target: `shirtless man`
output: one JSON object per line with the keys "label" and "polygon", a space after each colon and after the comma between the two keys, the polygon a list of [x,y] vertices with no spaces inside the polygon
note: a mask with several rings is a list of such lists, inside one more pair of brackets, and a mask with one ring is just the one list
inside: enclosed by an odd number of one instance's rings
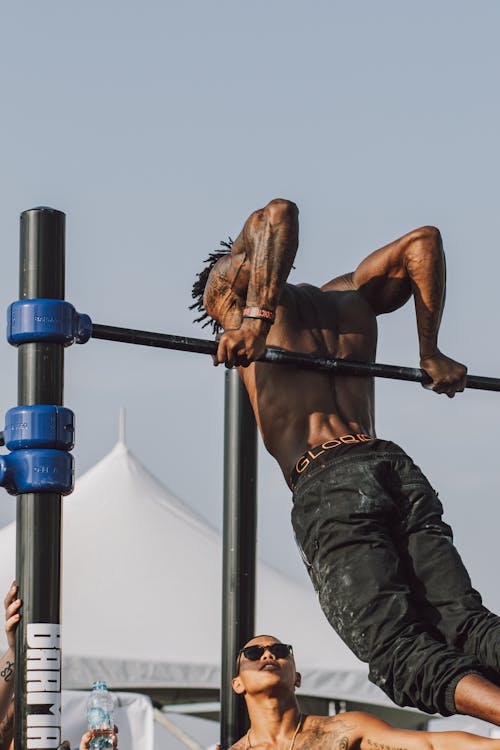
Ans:
{"label": "shirtless man", "polygon": [[259,636],[250,640],[241,651],[238,659],[237,674],[233,681],[233,690],[244,697],[250,718],[250,728],[246,735],[232,746],[232,750],[274,750],[416,750],[500,750],[500,739],[490,739],[459,731],[434,732],[414,731],[396,729],[371,715],[359,712],[346,712],[333,717],[315,716],[304,716],[300,712],[295,695],[295,689],[300,686],[301,676],[296,670],[292,649],[272,636]]}
{"label": "shirtless man", "polygon": [[466,367],[443,354],[438,347],[438,332],[445,298],[445,266],[440,234],[433,226],[417,229],[368,256],[353,272],[333,279],[320,288],[286,283],[298,246],[298,211],[295,204],[278,198],[250,216],[237,240],[222,253],[213,253],[192,290],[202,317],[214,320],[214,330],[222,329],[216,362],[239,366],[266,448],[276,458],[293,493],[292,523],[297,541],[327,619],[355,654],[370,665],[370,678],[398,704],[443,714],[466,713],[500,725],[500,620],[484,608],[452,543],[451,529],[442,520],[442,505],[421,471],[397,445],[374,437],[374,380],[256,362],[268,345],[294,351],[365,361],[375,360],[378,314],[394,311],[414,296],[421,366],[432,379],[431,388],[450,397],[465,387]]}

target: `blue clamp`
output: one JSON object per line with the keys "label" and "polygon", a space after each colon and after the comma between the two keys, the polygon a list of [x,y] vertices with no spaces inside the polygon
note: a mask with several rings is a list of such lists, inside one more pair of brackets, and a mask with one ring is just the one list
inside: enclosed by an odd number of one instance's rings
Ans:
{"label": "blue clamp", "polygon": [[9,494],[15,495],[29,493],[53,493],[66,495],[72,492],[74,484],[74,463],[73,456],[66,451],[50,449],[37,449],[35,450],[17,450],[12,453],[0,456],[0,486],[4,486]]}
{"label": "blue clamp", "polygon": [[89,316],[85,314],[79,314],[70,303],[63,300],[37,298],[17,301],[9,305],[7,315],[7,338],[10,343],[15,346],[26,343],[37,342],[47,342],[58,343],[68,346],[75,342],[82,344],[87,342],[92,332],[92,322]]}
{"label": "blue clamp", "polygon": [[48,405],[17,406],[8,410],[5,418],[4,439],[6,447],[13,452],[20,449],[49,448],[68,451],[74,448],[74,415],[71,410],[62,406]]}

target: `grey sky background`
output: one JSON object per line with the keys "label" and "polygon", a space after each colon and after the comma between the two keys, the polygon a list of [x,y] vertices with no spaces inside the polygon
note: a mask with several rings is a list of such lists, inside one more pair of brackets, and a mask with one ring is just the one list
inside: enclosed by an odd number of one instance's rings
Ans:
{"label": "grey sky background", "polygon": [[[0,30],[1,117],[0,122],[0,240],[2,248],[1,298],[5,307],[18,296],[19,212],[37,205],[50,205],[67,213],[67,299],[95,322],[210,337],[192,322],[190,290],[207,254],[229,235],[235,237],[249,212],[278,196],[295,200],[300,207],[300,248],[291,280],[318,283],[352,269],[368,252],[425,223],[441,228],[447,253],[448,293],[441,333],[441,350],[466,363],[473,374],[499,376],[497,288],[500,224],[498,207],[500,107],[498,95],[500,5],[497,1],[317,0],[268,0],[98,1],[51,0],[4,5]],[[77,471],[81,475],[116,443],[119,405],[127,408],[127,441],[131,450],[177,495],[218,527],[222,519],[223,375],[206,357],[95,341],[67,349],[65,402],[77,415]],[[440,494],[458,546],[488,606],[500,610],[496,557],[499,525],[497,422],[499,395],[469,391],[451,401],[408,383],[377,381],[377,434],[401,443],[426,472]],[[290,496],[277,467],[261,449],[259,473],[259,550],[262,557],[298,580],[305,581],[289,522]],[[379,361],[413,366],[419,363],[412,303],[380,321]],[[0,341],[0,412],[16,404],[18,358],[4,340]],[[12,519],[15,500],[1,491],[0,522]]]}

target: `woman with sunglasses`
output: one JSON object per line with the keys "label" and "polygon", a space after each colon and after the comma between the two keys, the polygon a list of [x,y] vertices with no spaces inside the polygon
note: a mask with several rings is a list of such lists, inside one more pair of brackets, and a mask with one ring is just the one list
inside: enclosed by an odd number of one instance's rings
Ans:
{"label": "woman with sunglasses", "polygon": [[240,651],[232,684],[234,691],[245,699],[250,719],[250,729],[230,750],[333,750],[500,750],[500,739],[490,739],[459,731],[431,732],[403,730],[397,729],[368,714],[360,712],[346,712],[333,717],[305,715],[300,712],[295,693],[301,682],[301,675],[296,669],[292,646],[281,642],[273,636],[261,635],[250,640]]}

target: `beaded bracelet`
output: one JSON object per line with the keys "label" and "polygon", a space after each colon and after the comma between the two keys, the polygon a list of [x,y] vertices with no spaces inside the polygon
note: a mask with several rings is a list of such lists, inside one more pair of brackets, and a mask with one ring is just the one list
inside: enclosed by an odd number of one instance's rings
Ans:
{"label": "beaded bracelet", "polygon": [[270,324],[274,323],[275,317],[275,312],[267,309],[255,306],[245,307],[243,311],[243,317],[246,318],[262,319],[270,323]]}

